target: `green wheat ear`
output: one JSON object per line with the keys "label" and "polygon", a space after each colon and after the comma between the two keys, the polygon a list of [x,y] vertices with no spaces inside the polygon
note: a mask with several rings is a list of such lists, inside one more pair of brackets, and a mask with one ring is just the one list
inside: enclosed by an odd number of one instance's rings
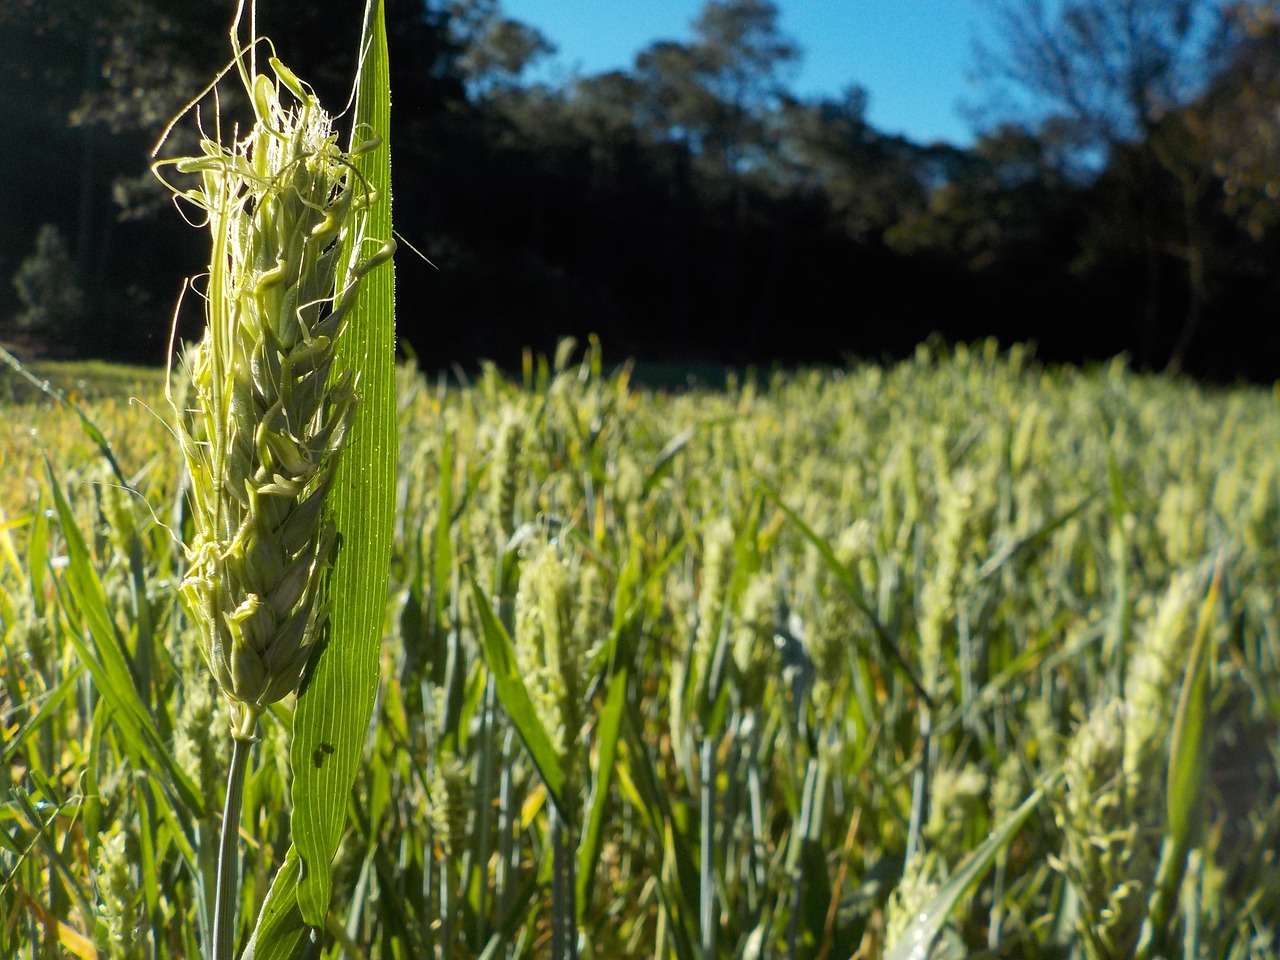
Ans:
{"label": "green wheat ear", "polygon": [[[212,240],[206,299],[207,327],[202,341],[183,358],[190,381],[189,402],[177,411],[181,446],[192,481],[196,533],[187,547],[190,568],[180,590],[186,606],[199,628],[204,657],[232,708],[232,733],[238,739],[253,739],[258,716],[266,706],[296,690],[328,619],[323,584],[339,543],[324,506],[359,395],[351,372],[334,370],[335,347],[345,329],[362,277],[393,254],[393,241],[365,254],[365,211],[377,196],[338,145],[332,121],[309,88],[273,56],[274,81],[260,74],[249,83],[256,121],[247,137],[227,145],[205,138],[199,156],[165,162],[182,174],[199,175],[199,186],[174,192],[205,212]],[[357,154],[377,146],[371,140],[354,148]]]}

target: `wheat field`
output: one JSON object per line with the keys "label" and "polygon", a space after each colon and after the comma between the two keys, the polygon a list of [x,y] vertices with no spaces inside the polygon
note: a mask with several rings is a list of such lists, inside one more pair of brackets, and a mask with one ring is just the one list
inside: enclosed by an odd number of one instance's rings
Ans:
{"label": "wheat field", "polygon": [[[598,344],[565,345],[508,376],[490,367],[468,382],[399,368],[395,528],[378,693],[334,871],[335,897],[309,956],[357,958],[807,958],[1267,958],[1280,951],[1280,409],[1275,392],[1132,375],[1119,363],[1086,370],[1041,367],[1022,349],[924,347],[907,363],[733,377],[724,389],[647,390],[602,361]],[[0,957],[201,958],[208,937],[230,722],[177,596],[192,513],[159,377],[72,370],[49,374],[68,399],[61,404],[9,372],[0,381],[6,428],[0,432]],[[247,934],[289,845],[291,696],[266,711],[243,791],[240,933]]]}

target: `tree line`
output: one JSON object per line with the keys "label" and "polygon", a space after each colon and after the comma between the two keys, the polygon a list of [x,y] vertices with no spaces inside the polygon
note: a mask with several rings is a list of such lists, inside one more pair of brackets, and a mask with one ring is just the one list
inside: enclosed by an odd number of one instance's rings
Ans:
{"label": "tree line", "polygon": [[[709,0],[694,19],[691,40],[653,42],[628,69],[549,82],[537,68],[555,49],[536,28],[507,17],[497,0],[387,0],[392,66],[395,217],[403,244],[397,275],[399,337],[429,368],[486,358],[514,364],[525,345],[546,351],[560,335],[597,333],[613,357],[739,364],[817,362],[904,354],[926,337],[1036,342],[1043,358],[1082,361],[1127,352],[1137,366],[1222,378],[1275,378],[1280,357],[1280,4],[1273,0],[987,0],[988,30],[975,62],[985,96],[973,145],[920,144],[870,125],[867,92],[854,84],[837,96],[797,98],[786,82],[802,52],[781,29],[771,0]],[[8,213],[0,222],[0,334],[33,350],[158,362],[165,355],[176,294],[203,259],[200,234],[183,224],[148,171],[148,153],[167,124],[227,61],[230,5],[164,0],[4,0],[0,5],[0,175],[8,186]],[[258,29],[332,107],[346,104],[360,11],[294,0],[268,0],[258,10]],[[195,149],[200,124],[213,134],[213,101],[208,97],[163,144],[168,155]],[[179,332],[193,337],[201,322],[197,282],[179,310]],[[223,136],[239,105],[227,84]]]}

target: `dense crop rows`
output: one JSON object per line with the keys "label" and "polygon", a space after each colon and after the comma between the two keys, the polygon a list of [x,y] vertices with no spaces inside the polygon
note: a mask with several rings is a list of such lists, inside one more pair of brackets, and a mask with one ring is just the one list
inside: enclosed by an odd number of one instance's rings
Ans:
{"label": "dense crop rows", "polygon": [[[584,957],[913,957],[938,956],[1239,958],[1273,956],[1280,941],[1280,544],[1280,410],[1270,392],[1208,390],[1110,369],[1053,371],[982,347],[897,365],[744,380],[721,391],[653,395],[601,370],[597,353],[532,362],[513,383],[490,371],[467,387],[401,372],[398,510],[380,697],[352,797],[325,957],[545,957],[558,931],[575,925]],[[104,397],[84,406],[115,452],[120,477],[70,411],[26,397],[6,405],[0,440],[0,730],[0,956],[197,957],[208,917],[229,723],[174,596],[185,566],[174,533],[188,523],[174,438],[147,406]],[[250,924],[287,844],[289,702],[266,715],[244,797],[244,925]]]}

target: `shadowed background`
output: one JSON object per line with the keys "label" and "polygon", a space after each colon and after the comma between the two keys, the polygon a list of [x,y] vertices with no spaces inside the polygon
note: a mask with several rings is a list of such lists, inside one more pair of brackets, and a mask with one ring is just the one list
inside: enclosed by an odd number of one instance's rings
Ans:
{"label": "shadowed background", "polygon": [[[682,364],[833,363],[848,355],[902,356],[924,339],[1034,341],[1043,359],[1082,361],[1126,352],[1136,366],[1220,378],[1273,379],[1280,370],[1280,273],[1280,20],[1274,0],[1229,4],[1196,0],[978,0],[921,6],[883,3],[775,3],[757,0],[612,5],[390,0],[397,231],[436,266],[402,250],[398,267],[399,336],[429,370],[484,357],[509,366],[526,345],[546,352],[560,335],[598,333],[609,356]],[[160,363],[182,278],[201,269],[200,234],[179,222],[147,170],[148,152],[166,123],[226,59],[230,6],[158,0],[56,0],[0,5],[0,161],[8,208],[0,227],[0,337],[30,355],[99,356]],[[261,5],[259,28],[335,110],[345,103],[360,12],[279,0]],[[188,296],[179,317],[185,336],[200,329],[199,300]],[[166,151],[190,149],[196,125],[185,123]]]}

